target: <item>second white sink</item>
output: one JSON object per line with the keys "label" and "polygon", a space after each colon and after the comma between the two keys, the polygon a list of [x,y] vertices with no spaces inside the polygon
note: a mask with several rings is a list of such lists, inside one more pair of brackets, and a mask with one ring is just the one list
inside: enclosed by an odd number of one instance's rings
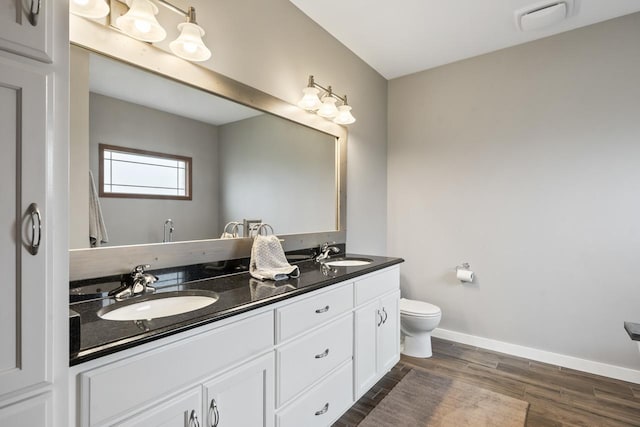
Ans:
{"label": "second white sink", "polygon": [[143,299],[138,301],[135,298],[129,301],[125,301],[106,307],[98,312],[98,316],[106,320],[124,321],[141,320],[145,320],[171,316],[197,310],[208,306],[216,302],[220,298],[215,292],[183,291],[181,292],[172,292],[152,295],[148,297],[140,297]]}
{"label": "second white sink", "polygon": [[342,267],[357,266],[361,266],[371,264],[372,260],[364,258],[340,258],[342,259],[329,260],[322,263],[330,267]]}

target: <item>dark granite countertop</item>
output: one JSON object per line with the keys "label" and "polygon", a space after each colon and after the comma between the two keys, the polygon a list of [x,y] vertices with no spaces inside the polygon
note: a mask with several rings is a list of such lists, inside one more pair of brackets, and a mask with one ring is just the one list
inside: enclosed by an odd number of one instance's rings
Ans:
{"label": "dark granite countertop", "polygon": [[624,327],[627,332],[632,340],[636,341],[640,341],[640,323],[636,323],[628,322],[624,321]]}
{"label": "dark granite countertop", "polygon": [[[80,316],[80,340],[79,351],[70,355],[70,367],[75,365],[164,337],[184,331],[309,292],[368,273],[404,262],[401,258],[384,257],[347,254],[348,257],[370,258],[374,262],[361,266],[328,268],[312,260],[296,263],[300,269],[300,277],[276,282],[268,281],[262,282],[252,278],[248,272],[243,272],[217,277],[185,282],[165,287],[158,287],[157,293],[184,290],[196,290],[213,291],[219,294],[219,300],[210,306],[186,313],[168,317],[139,321],[111,321],[100,318],[96,313],[101,309],[117,302],[111,298],[98,298],[71,303],[70,308]],[[92,286],[102,289],[116,288],[120,281],[108,278],[112,282],[96,281]],[[78,293],[76,287],[70,294]]]}

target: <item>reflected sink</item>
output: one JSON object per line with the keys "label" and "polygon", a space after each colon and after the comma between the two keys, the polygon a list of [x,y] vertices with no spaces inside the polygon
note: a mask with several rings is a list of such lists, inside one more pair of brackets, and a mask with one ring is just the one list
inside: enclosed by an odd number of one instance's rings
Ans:
{"label": "reflected sink", "polygon": [[191,290],[155,294],[147,296],[137,297],[114,304],[99,310],[97,314],[101,318],[107,320],[121,321],[144,320],[171,316],[197,310],[208,306],[216,302],[219,298],[218,294],[214,292]]}
{"label": "reflected sink", "polygon": [[363,258],[351,258],[340,258],[330,259],[323,262],[323,264],[332,267],[343,267],[360,266],[367,265],[373,262],[371,259]]}

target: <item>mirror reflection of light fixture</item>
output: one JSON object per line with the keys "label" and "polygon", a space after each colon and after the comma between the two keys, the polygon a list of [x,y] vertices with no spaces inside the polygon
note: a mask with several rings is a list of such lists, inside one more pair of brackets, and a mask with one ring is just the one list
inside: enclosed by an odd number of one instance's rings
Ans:
{"label": "mirror reflection of light fixture", "polygon": [[201,39],[205,32],[196,22],[194,7],[190,7],[186,15],[188,21],[178,25],[178,29],[181,33],[179,37],[170,43],[170,49],[175,55],[187,60],[198,62],[208,60],[211,56],[211,51],[205,45]]}
{"label": "mirror reflection of light fixture", "polygon": [[87,18],[94,19],[99,19],[104,17],[109,14],[110,9],[107,3],[103,0],[70,0],[69,6],[70,12],[76,15]]}
{"label": "mirror reflection of light fixture", "polygon": [[[328,119],[332,119],[335,123],[343,125],[354,123],[356,119],[351,113],[351,107],[347,104],[347,95],[340,96],[333,93],[331,86],[326,88],[315,82],[314,77],[310,75],[307,87],[303,88],[303,97],[298,103],[299,107],[309,111],[315,112],[320,116]],[[342,105],[336,106],[336,101],[341,101]],[[320,90],[322,90],[322,101],[319,96]]]}
{"label": "mirror reflection of light fixture", "polygon": [[142,41],[151,42],[158,42],[166,39],[166,32],[158,22],[155,17],[159,12],[157,6],[149,0],[127,0],[126,3],[129,9],[125,14],[116,19],[116,26],[131,37]]}

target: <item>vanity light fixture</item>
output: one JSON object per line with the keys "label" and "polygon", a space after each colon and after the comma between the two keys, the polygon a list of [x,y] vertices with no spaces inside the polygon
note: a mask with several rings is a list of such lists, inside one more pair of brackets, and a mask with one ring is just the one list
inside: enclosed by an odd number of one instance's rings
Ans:
{"label": "vanity light fixture", "polygon": [[99,19],[104,17],[109,14],[110,9],[107,3],[103,0],[71,0],[69,6],[71,14],[72,13],[79,16],[92,19]]}
{"label": "vanity light fixture", "polygon": [[[310,74],[307,87],[303,88],[303,97],[298,103],[299,107],[309,111],[315,112],[320,116],[328,119],[332,119],[335,123],[344,125],[354,123],[356,120],[351,113],[351,107],[347,104],[347,95],[341,96],[334,94],[330,85],[326,88],[315,82],[314,77]],[[339,101],[343,104],[336,106],[336,101]],[[319,95],[322,90],[322,100]]]}
{"label": "vanity light fixture", "polygon": [[[128,11],[115,19],[116,11],[112,11],[111,23],[118,29],[132,38],[146,42],[159,42],[165,39],[167,35],[166,31],[157,20],[156,16],[159,12],[157,5],[150,0],[117,0],[117,2],[128,5]],[[169,47],[173,54],[185,60],[197,62],[208,60],[211,56],[211,52],[203,42],[202,37],[205,33],[204,29],[197,24],[195,7],[189,7],[186,11],[165,0],[156,0],[154,1],[185,17],[187,22],[180,23],[177,27],[180,34],[176,39],[170,43]],[[99,19],[108,15],[111,10],[106,0],[70,0],[70,12],[76,15],[91,19]]]}

